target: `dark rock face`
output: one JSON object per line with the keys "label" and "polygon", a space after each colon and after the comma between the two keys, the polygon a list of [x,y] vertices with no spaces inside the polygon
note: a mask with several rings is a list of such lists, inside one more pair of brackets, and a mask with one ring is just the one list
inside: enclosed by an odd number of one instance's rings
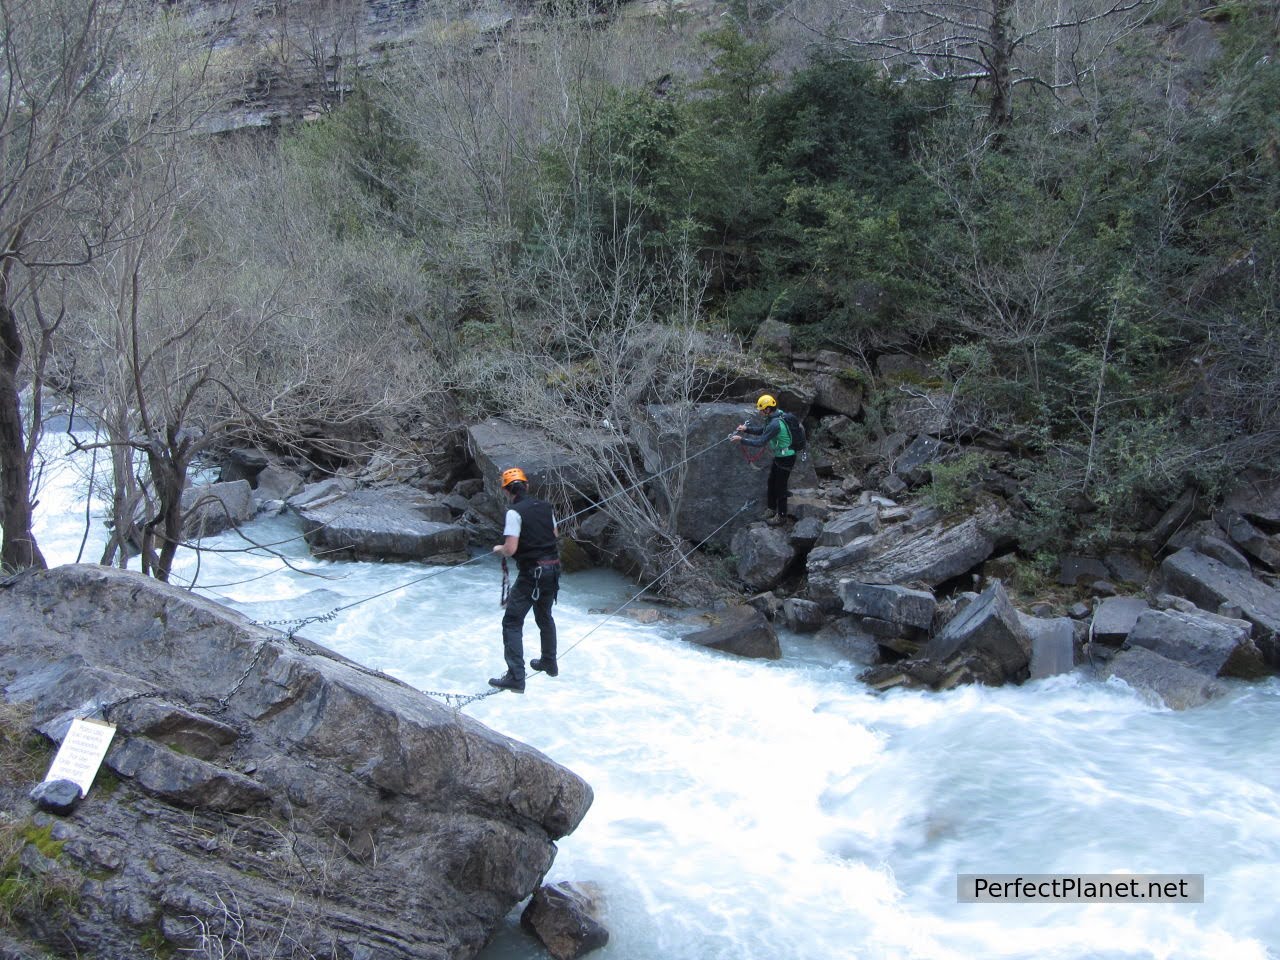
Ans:
{"label": "dark rock face", "polygon": [[[535,889],[554,858],[554,840],[575,829],[592,802],[588,784],[531,748],[510,740],[411,689],[309,642],[261,628],[208,601],[129,572],[73,565],[14,578],[0,592],[0,685],[7,700],[25,702],[36,728],[58,740],[76,716],[98,713],[118,727],[104,765],[121,780],[114,789],[97,784],[71,818],[58,824],[64,851],[56,868],[78,888],[68,925],[79,955],[130,957],[149,955],[139,938],[161,934],[175,950],[192,951],[211,941],[229,951],[238,938],[246,956],[269,956],[272,943],[289,943],[302,955],[364,957],[379,960],[472,957],[481,949],[509,909]],[[17,810],[27,785],[0,785],[0,800]]]}
{"label": "dark rock face", "polygon": [[409,486],[357,490],[339,498],[322,500],[315,504],[291,504],[300,518],[308,545],[316,555],[331,558],[339,557],[370,560],[420,560],[445,563],[465,561],[466,535],[463,529],[450,523],[451,513],[448,507]]}
{"label": "dark rock face", "polygon": [[1246,621],[1223,617],[1202,611],[1186,612],[1175,610],[1148,610],[1140,616],[1128,638],[1129,646],[1142,647],[1210,676],[1232,676],[1250,679],[1261,677],[1267,672],[1260,652],[1251,640],[1252,625]]}
{"label": "dark rock face", "polygon": [[600,921],[603,899],[600,889],[593,883],[558,883],[541,887],[535,894],[521,916],[521,925],[536,936],[555,960],[575,960],[609,943],[609,932]]}
{"label": "dark rock face", "polygon": [[759,525],[739,529],[731,541],[730,550],[737,558],[737,573],[744,583],[757,590],[769,590],[780,582],[796,555],[796,550],[789,544],[787,535],[777,529]]}
{"label": "dark rock face", "polygon": [[988,674],[995,682],[1020,681],[1028,676],[1031,652],[1031,638],[1001,584],[996,582],[947,624],[927,645],[925,655],[930,660],[940,663],[953,659],[958,654],[973,654],[989,669]]}
{"label": "dark rock face", "polygon": [[722,622],[710,628],[685,635],[684,640],[747,658],[781,659],[781,649],[774,629],[762,613],[752,607],[744,606],[733,607],[721,614]]}

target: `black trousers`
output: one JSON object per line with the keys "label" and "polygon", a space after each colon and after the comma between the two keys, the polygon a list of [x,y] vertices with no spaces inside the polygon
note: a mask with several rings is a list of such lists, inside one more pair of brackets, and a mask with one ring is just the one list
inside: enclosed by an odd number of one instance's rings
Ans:
{"label": "black trousers", "polygon": [[524,678],[526,674],[523,645],[523,625],[529,610],[533,608],[535,621],[539,629],[542,660],[555,661],[557,654],[557,640],[556,627],[551,610],[558,593],[560,568],[556,566],[532,566],[520,571],[509,593],[502,623],[504,656],[508,670],[514,677]]}
{"label": "black trousers", "polygon": [[772,462],[768,479],[766,503],[768,508],[772,510],[778,515],[785,515],[787,511],[788,499],[788,487],[790,476],[796,461],[796,455],[792,454],[784,457],[775,457]]}

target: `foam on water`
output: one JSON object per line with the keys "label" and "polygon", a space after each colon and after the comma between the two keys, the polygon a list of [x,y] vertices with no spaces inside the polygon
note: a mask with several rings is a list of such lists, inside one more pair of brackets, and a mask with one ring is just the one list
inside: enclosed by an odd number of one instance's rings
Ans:
{"label": "foam on water", "polygon": [[[1240,685],[1225,700],[1181,714],[1153,706],[1123,686],[1066,677],[1010,688],[874,695],[856,681],[858,666],[815,639],[783,636],[785,659],[775,664],[736,659],[681,642],[678,628],[605,618],[590,609],[615,606],[636,589],[613,575],[598,573],[567,575],[556,615],[564,652],[560,678],[532,677],[526,696],[495,695],[466,708],[471,717],[542,750],[592,783],[596,801],[578,831],[563,840],[548,880],[596,880],[606,888],[612,939],[601,960],[811,960],[834,958],[1275,958],[1280,931],[1274,884],[1280,875],[1280,778],[1275,732],[1280,721],[1280,682]],[[432,572],[418,564],[319,563],[298,539],[281,547],[301,573],[268,556],[205,554],[198,580],[257,620],[311,616],[356,602],[332,622],[307,625],[302,634],[423,689],[478,693],[501,668],[497,564],[487,557],[369,602],[357,602]],[[957,904],[956,874],[981,873],[1204,873],[1205,904]],[[75,559],[85,509],[77,471],[46,472],[37,536],[51,564]],[[514,913],[484,960],[545,956],[518,928]],[[249,533],[262,543],[298,536],[292,522],[276,519],[254,523]],[[181,579],[195,576],[196,560],[186,553],[176,571]],[[226,534],[208,545],[233,548],[244,542]],[[536,653],[536,630],[529,623],[526,652]]]}

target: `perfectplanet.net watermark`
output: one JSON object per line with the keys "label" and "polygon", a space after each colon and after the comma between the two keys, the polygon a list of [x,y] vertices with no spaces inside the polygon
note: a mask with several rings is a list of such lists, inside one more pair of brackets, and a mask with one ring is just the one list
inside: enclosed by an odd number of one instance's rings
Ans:
{"label": "perfectplanet.net watermark", "polygon": [[1019,902],[1166,903],[1204,903],[1204,874],[958,874],[957,879],[957,900],[963,903]]}

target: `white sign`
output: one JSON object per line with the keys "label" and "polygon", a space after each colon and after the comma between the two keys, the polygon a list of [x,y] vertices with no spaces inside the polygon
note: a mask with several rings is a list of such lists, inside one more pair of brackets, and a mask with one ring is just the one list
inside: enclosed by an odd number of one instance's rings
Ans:
{"label": "white sign", "polygon": [[78,784],[83,794],[87,794],[112,739],[116,728],[100,721],[77,718],[73,720],[45,778],[45,782],[57,780],[69,780]]}

